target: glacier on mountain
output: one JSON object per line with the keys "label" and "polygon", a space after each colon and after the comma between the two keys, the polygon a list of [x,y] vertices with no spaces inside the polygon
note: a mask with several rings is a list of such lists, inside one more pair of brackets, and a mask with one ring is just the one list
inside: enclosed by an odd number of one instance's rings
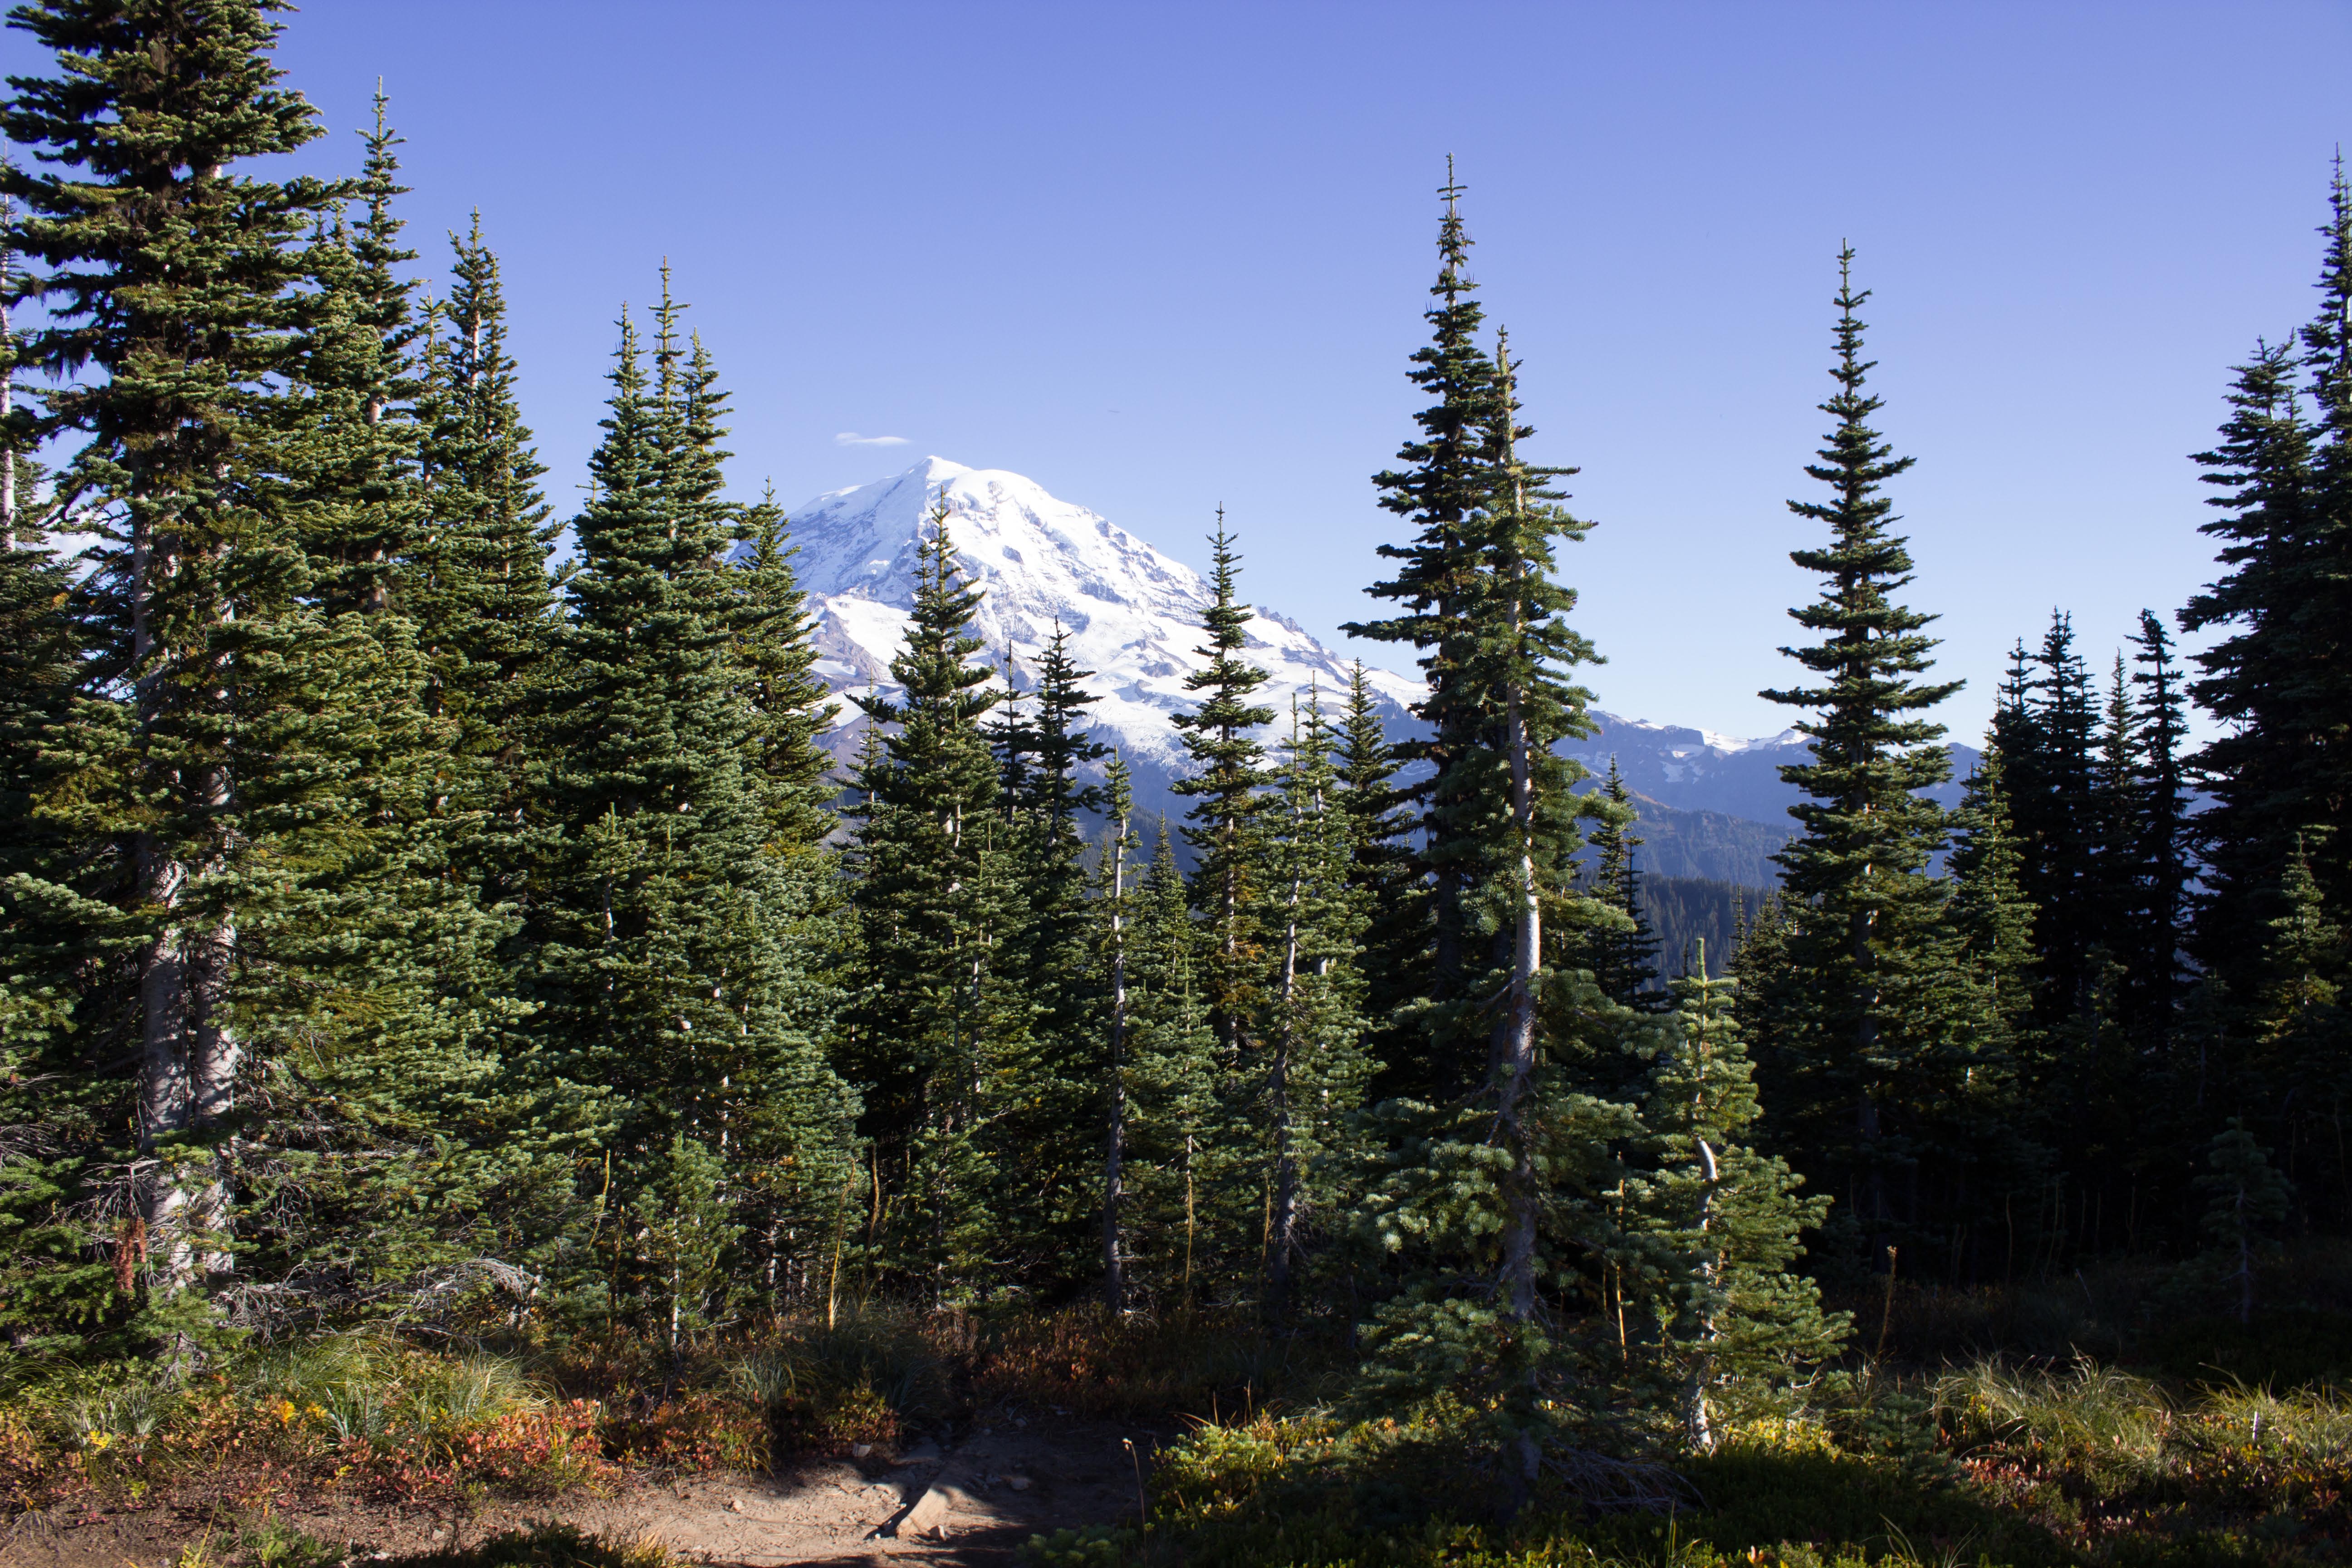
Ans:
{"label": "glacier on mountain", "polygon": [[[1024,476],[930,458],[887,479],[821,495],[788,515],[794,569],[811,601],[821,677],[837,692],[897,694],[887,667],[906,634],[926,518],[944,500],[948,531],[964,573],[983,593],[971,628],[1015,690],[1034,689],[1042,656],[1058,623],[1097,701],[1088,713],[1097,740],[1118,747],[1137,775],[1139,798],[1156,805],[1184,761],[1171,717],[1193,705],[1183,679],[1206,665],[1200,620],[1213,595],[1202,574],[1087,509],[1058,499]],[[1289,704],[1314,690],[1334,717],[1345,698],[1350,665],[1286,617],[1259,606],[1246,626],[1246,656],[1270,674],[1258,697],[1286,725]],[[1422,694],[1420,681],[1367,666],[1367,680],[1391,731],[1412,724],[1407,708]],[[836,756],[850,755],[864,715],[847,704],[844,719],[826,741]]]}
{"label": "glacier on mountain", "polygon": [[[1183,804],[1168,794],[1186,763],[1172,717],[1194,705],[1183,679],[1204,666],[1201,618],[1213,595],[1203,575],[1088,509],[1055,498],[1030,478],[930,457],[887,479],[820,495],[788,514],[793,562],[814,617],[819,674],[835,692],[898,694],[887,668],[907,630],[925,522],[936,502],[946,501],[948,531],[965,574],[983,592],[971,628],[1014,689],[1034,689],[1040,658],[1058,622],[1097,700],[1087,721],[1097,740],[1118,748],[1134,772],[1139,809],[1181,815]],[[1809,743],[1794,731],[1752,740],[1595,713],[1599,734],[1559,747],[1601,773],[1616,759],[1634,791],[1664,807],[1738,816],[1785,832],[1795,792],[1778,776],[1781,764],[1808,760]],[[1286,724],[1289,703],[1315,690],[1334,716],[1344,700],[1350,664],[1286,616],[1258,605],[1246,626],[1246,656],[1270,674],[1258,698],[1277,713],[1268,747]],[[1421,730],[1409,710],[1424,690],[1421,679],[1367,665],[1367,679],[1391,737]],[[845,764],[855,752],[865,716],[845,700],[844,715],[824,742]],[[1969,747],[1953,748],[1961,776],[1975,758]],[[1245,557],[1249,522],[1236,520]],[[1956,799],[1958,784],[1930,793]]]}

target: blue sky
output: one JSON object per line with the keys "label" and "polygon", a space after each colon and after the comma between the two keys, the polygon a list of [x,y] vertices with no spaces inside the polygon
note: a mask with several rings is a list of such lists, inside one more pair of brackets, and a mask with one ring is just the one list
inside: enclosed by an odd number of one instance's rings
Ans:
{"label": "blue sky", "polygon": [[[1511,330],[1540,458],[1580,465],[1575,506],[1601,525],[1564,566],[1608,665],[1591,675],[1605,707],[1749,735],[1787,722],[1756,690],[1788,679],[1786,606],[1812,590],[1785,555],[1809,533],[1783,507],[1821,431],[1836,248],[1857,246],[1889,435],[1920,463],[1895,492],[1921,567],[1912,602],[1943,616],[1945,668],[1970,682],[1944,715],[1964,739],[1982,727],[2006,647],[2067,605],[2096,661],[2147,605],[2168,610],[2211,575],[2196,474],[2232,362],[2308,315],[2329,158],[2352,120],[2352,5],[1653,4],[773,4],[316,0],[290,18],[282,59],[338,132],[303,163],[349,163],[379,74],[405,137],[411,232],[438,268],[444,234],[477,205],[508,270],[527,402],[560,507],[575,504],[620,302],[645,300],[666,256],[734,392],[737,489],[772,479],[787,502],[897,470],[925,453],[1021,471],[1192,561],[1220,501],[1244,541],[1246,592],[1325,634],[1365,612],[1376,543],[1397,533],[1367,481],[1411,430],[1405,357],[1419,342],[1444,156],[1459,159],[1486,304]],[[908,444],[843,447],[846,431]],[[9,68],[37,63],[12,35]]]}

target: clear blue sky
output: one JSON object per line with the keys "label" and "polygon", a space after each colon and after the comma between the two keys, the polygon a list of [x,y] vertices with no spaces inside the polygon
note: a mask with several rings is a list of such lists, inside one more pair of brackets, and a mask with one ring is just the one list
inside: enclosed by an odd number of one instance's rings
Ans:
{"label": "clear blue sky", "polygon": [[[665,256],[734,391],[737,489],[771,479],[788,503],[938,455],[1023,472],[1192,561],[1220,500],[1244,541],[1246,592],[1325,634],[1364,612],[1375,544],[1396,531],[1366,480],[1410,432],[1405,357],[1419,342],[1444,155],[1459,158],[1486,304],[1512,331],[1540,458],[1581,465],[1575,505],[1601,525],[1565,565],[1608,666],[1591,674],[1604,705],[1629,715],[1763,734],[1787,721],[1754,691],[1788,679],[1786,606],[1812,589],[1785,556],[1808,532],[1783,507],[1821,431],[1835,249],[1857,246],[1888,433],[1920,463],[1896,492],[1921,567],[1911,600],[1943,616],[1945,668],[1970,681],[1945,717],[1973,739],[2008,644],[2068,605],[2095,661],[2149,605],[2167,611],[2211,574],[2191,453],[2209,443],[2230,363],[2307,317],[2330,155],[2352,124],[2352,4],[753,4],[316,0],[289,18],[283,61],[338,131],[306,163],[350,161],[379,73],[407,142],[412,233],[439,267],[442,234],[478,205],[508,270],[527,402],[560,505],[575,501],[620,301],[646,300]],[[842,431],[905,437],[890,449],[837,446]]]}

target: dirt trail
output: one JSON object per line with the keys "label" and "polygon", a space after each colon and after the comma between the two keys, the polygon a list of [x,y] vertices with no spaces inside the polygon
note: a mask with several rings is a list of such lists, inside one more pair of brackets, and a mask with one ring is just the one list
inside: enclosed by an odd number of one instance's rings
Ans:
{"label": "dirt trail", "polygon": [[[685,1558],[709,1563],[782,1568],[787,1564],[971,1564],[1006,1563],[1034,1533],[1136,1517],[1139,1458],[1145,1473],[1162,1435],[1139,1427],[1041,1418],[980,1427],[946,1453],[922,1444],[898,1460],[810,1461],[763,1476],[692,1478],[669,1484],[641,1483],[604,1498],[582,1494],[523,1502],[493,1502],[468,1516],[424,1507],[297,1509],[284,1515],[289,1523],[320,1541],[351,1546],[350,1567],[478,1542],[488,1536],[553,1519],[620,1541],[652,1535]],[[169,1568],[182,1549],[212,1535],[215,1561],[233,1544],[233,1532],[161,1510],[24,1521],[0,1549],[0,1568]]]}

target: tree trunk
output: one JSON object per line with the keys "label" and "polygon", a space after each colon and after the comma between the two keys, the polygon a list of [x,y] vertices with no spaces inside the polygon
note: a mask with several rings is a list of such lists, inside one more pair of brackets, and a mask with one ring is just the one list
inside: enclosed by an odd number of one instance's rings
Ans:
{"label": "tree trunk", "polygon": [[[194,1285],[199,1273],[226,1273],[233,1264],[228,1244],[230,1195],[225,1150],[204,1163],[192,1158],[184,1142],[217,1128],[232,1109],[241,1048],[226,1025],[226,1005],[235,928],[184,920],[181,910],[192,880],[218,869],[222,848],[216,837],[208,864],[192,866],[173,853],[163,836],[152,830],[139,834],[134,846],[135,884],[140,903],[162,922],[138,958],[141,1031],[140,1140],[143,1160],[134,1198],[151,1242],[152,1289],[169,1297]],[[156,537],[139,521],[132,542],[134,700],[139,728],[151,733],[162,721],[177,688],[166,668],[173,653],[158,645],[153,593],[177,571],[184,546],[174,536]],[[175,773],[163,782],[183,807],[217,819],[228,805],[229,781],[226,769],[215,764]],[[183,1337],[170,1352],[174,1369],[187,1370],[196,1349]]]}
{"label": "tree trunk", "polygon": [[1120,1237],[1125,1100],[1123,1079],[1128,1005],[1126,956],[1124,949],[1124,858],[1129,823],[1124,814],[1116,822],[1112,855],[1110,1057],[1105,1139],[1102,1226],[1105,1306],[1114,1315],[1124,1309],[1124,1283]]}
{"label": "tree trunk", "polygon": [[1294,1021],[1297,996],[1298,934],[1297,913],[1301,890],[1295,874],[1289,898],[1291,915],[1286,930],[1281,985],[1283,1016],[1269,1071],[1269,1111],[1275,1154],[1275,1177],[1267,1238],[1268,1298],[1273,1313],[1278,1317],[1287,1310],[1292,1257],[1296,1246],[1298,1200],[1297,1165],[1292,1142],[1288,1099],[1288,1076],[1296,1040]]}

